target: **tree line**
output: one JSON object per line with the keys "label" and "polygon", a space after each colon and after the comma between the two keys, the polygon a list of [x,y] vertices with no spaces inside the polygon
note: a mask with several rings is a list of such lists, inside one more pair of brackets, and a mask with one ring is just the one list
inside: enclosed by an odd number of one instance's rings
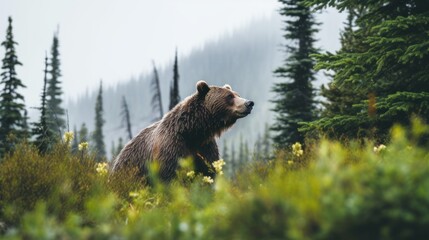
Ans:
{"label": "tree line", "polygon": [[[57,142],[61,140],[64,133],[69,130],[67,112],[62,106],[61,69],[58,32],[54,33],[50,56],[46,55],[44,61],[43,87],[41,93],[41,102],[38,108],[40,115],[38,119],[29,126],[24,97],[19,91],[26,87],[17,76],[16,68],[23,65],[18,59],[15,47],[19,44],[14,40],[12,22],[12,18],[9,16],[6,38],[1,44],[5,49],[5,56],[2,61],[1,85],[3,86],[0,96],[0,158],[12,151],[17,144],[24,141],[33,143],[43,155],[52,150]],[[94,131],[90,134],[85,123],[83,122],[79,131],[74,125],[74,137],[71,147],[73,152],[77,152],[79,143],[91,141],[91,149],[98,161],[106,161],[106,152],[103,131],[104,120],[103,115],[103,93],[102,80],[100,85],[94,109],[95,115],[95,122]],[[174,72],[170,93],[170,110],[180,101],[177,51],[176,49]],[[157,87],[153,94],[152,107],[160,111],[154,121],[159,119],[163,116],[158,74],[154,63],[154,70],[153,85]],[[129,139],[133,136],[129,110],[125,96],[122,96],[121,119]],[[118,147],[112,151],[112,155],[116,155],[122,148],[123,140],[119,138]]]}
{"label": "tree line", "polygon": [[[303,142],[305,138],[326,137],[340,140],[369,139],[382,143],[388,141],[389,132],[392,126],[397,123],[410,127],[411,119],[415,116],[427,123],[429,116],[429,43],[428,33],[429,25],[429,2],[424,0],[385,1],[380,0],[279,0],[283,5],[279,13],[285,17],[285,39],[292,40],[291,44],[285,46],[286,57],[283,65],[274,71],[275,75],[284,80],[274,85],[273,90],[278,96],[273,100],[276,120],[271,128],[275,133],[273,140],[278,148],[286,148],[297,142]],[[323,53],[314,47],[315,40],[314,35],[318,30],[313,11],[330,6],[347,13],[348,17],[340,36],[341,49],[334,53]],[[318,91],[312,86],[316,70],[327,70],[332,80]],[[324,100],[317,100],[316,96],[322,96]]]}

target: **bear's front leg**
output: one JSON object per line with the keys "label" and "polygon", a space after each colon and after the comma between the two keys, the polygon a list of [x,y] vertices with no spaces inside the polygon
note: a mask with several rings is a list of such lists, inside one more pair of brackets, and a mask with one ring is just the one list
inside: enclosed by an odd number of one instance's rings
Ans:
{"label": "bear's front leg", "polygon": [[198,173],[202,173],[205,176],[209,176],[213,178],[215,177],[215,170],[212,164],[215,161],[219,160],[219,153],[217,144],[215,140],[213,139],[207,143],[201,146],[201,147],[194,158],[195,171]]}

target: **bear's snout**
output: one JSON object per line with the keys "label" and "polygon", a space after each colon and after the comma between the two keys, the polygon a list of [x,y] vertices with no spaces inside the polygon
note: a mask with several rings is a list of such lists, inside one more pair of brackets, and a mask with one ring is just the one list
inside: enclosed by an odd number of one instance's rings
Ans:
{"label": "bear's snout", "polygon": [[254,105],[254,102],[253,101],[249,101],[249,100],[245,102],[245,106],[248,108],[252,109]]}
{"label": "bear's snout", "polygon": [[244,104],[245,108],[244,114],[245,113],[246,115],[250,114],[253,108],[254,104],[254,102],[249,100],[246,100]]}

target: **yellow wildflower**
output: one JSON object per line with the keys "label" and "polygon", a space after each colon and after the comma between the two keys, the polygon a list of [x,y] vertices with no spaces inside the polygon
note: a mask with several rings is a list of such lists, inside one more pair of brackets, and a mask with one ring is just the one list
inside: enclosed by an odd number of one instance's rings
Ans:
{"label": "yellow wildflower", "polygon": [[297,156],[298,157],[302,156],[303,154],[302,145],[298,142],[296,142],[296,143],[292,145],[292,151],[293,155]]}
{"label": "yellow wildflower", "polygon": [[289,166],[290,165],[294,163],[292,160],[288,160],[287,162]]}
{"label": "yellow wildflower", "polygon": [[97,163],[96,168],[97,173],[102,176],[102,175],[106,175],[107,173],[107,162],[103,162],[101,163]]}
{"label": "yellow wildflower", "polygon": [[79,151],[83,151],[87,149],[88,149],[88,144],[89,146],[88,142],[83,142],[79,144],[78,147]]}
{"label": "yellow wildflower", "polygon": [[218,175],[223,175],[223,170],[222,172],[223,165],[225,165],[226,164],[224,160],[223,159],[219,159],[221,160],[218,160],[212,163],[212,164],[215,169],[216,173],[220,174]]}
{"label": "yellow wildflower", "polygon": [[195,177],[195,172],[194,171],[190,171],[186,174],[187,176],[187,177],[191,178],[191,179]]}
{"label": "yellow wildflower", "polygon": [[215,181],[209,176],[204,176],[203,178],[203,182],[210,184],[211,184]]}
{"label": "yellow wildflower", "polygon": [[68,144],[72,141],[74,137],[74,133],[72,132],[65,132],[64,135],[64,139],[67,144]]}

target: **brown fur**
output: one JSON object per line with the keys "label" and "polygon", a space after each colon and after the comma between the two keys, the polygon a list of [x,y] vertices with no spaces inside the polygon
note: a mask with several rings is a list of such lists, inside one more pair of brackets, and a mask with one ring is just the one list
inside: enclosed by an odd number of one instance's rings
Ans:
{"label": "brown fur", "polygon": [[193,157],[196,171],[202,173],[207,176],[214,176],[207,166],[206,162],[211,163],[219,159],[219,153],[215,138],[234,124],[238,118],[241,118],[250,113],[253,103],[242,98],[227,85],[223,87],[209,86],[203,81],[197,82],[197,92],[186,98],[169,112],[159,121],[142,130],[140,133],[127,143],[113,163],[112,171],[116,171],[131,168],[137,168],[140,176],[145,176],[147,172],[148,163],[155,160],[159,162],[159,173],[162,180],[170,180],[175,176],[179,158]]}

